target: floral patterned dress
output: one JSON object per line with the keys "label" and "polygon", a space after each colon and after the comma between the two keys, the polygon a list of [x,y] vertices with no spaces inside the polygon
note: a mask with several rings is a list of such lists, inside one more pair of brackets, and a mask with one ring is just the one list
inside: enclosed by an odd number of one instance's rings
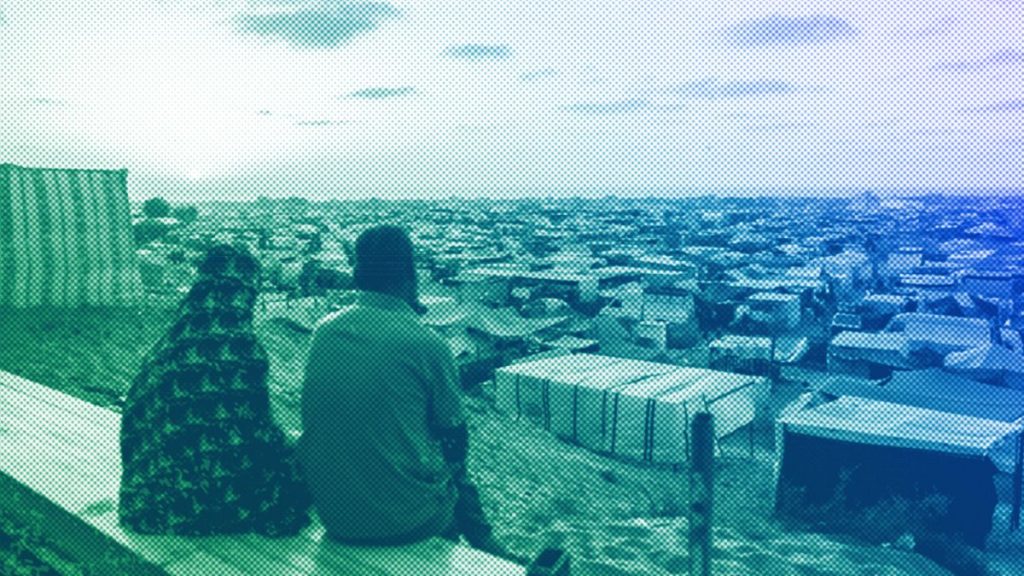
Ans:
{"label": "floral patterned dress", "polygon": [[256,292],[250,263],[242,265],[249,256],[222,248],[219,259],[208,255],[206,268],[180,306],[178,319],[149,355],[129,390],[121,424],[122,477],[119,514],[122,525],[137,532],[151,534],[204,535],[249,532],[275,536],[295,534],[308,524],[310,499],[293,453],[280,429],[272,421],[267,383],[268,357],[252,330],[252,313]]}

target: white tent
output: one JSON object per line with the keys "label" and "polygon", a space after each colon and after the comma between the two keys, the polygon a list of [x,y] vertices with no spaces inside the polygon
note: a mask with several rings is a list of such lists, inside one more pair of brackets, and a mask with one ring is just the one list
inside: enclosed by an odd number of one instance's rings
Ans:
{"label": "white tent", "polygon": [[976,318],[967,318],[921,313],[904,313],[893,316],[886,331],[904,334],[913,349],[927,348],[943,354],[982,346],[991,343],[991,331],[988,321]]}
{"label": "white tent", "polygon": [[946,369],[965,375],[982,379],[990,379],[997,378],[1013,388],[1024,388],[1024,355],[1012,351],[1002,346],[990,343],[985,345],[958,352],[949,353],[944,360],[944,365]]}
{"label": "white tent", "polygon": [[1021,424],[986,419],[907,405],[850,396],[842,396],[835,400],[786,415],[778,420],[777,434],[780,445],[784,432],[851,443],[949,453],[988,459],[1000,472],[1013,473],[1016,465],[1016,441],[1021,432]]}
{"label": "white tent", "polygon": [[889,366],[909,368],[910,345],[906,336],[900,333],[891,333],[885,332],[879,333],[846,331],[838,334],[831,340],[828,351],[830,358],[834,358],[852,361],[865,361]]}
{"label": "white tent", "polygon": [[497,407],[503,412],[528,419],[547,428],[557,435],[592,449],[624,456],[629,459],[665,463],[680,463],[688,458],[689,426],[694,414],[706,410],[715,415],[717,437],[725,436],[752,422],[768,391],[767,381],[759,377],[645,361],[586,354],[578,354],[513,365],[498,369],[495,376]]}

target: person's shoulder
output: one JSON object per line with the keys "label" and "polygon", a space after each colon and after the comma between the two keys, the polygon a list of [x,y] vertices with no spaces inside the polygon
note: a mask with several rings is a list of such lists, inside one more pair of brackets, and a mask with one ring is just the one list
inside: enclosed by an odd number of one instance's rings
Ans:
{"label": "person's shoulder", "polygon": [[420,349],[428,354],[444,356],[450,353],[450,349],[448,344],[441,336],[428,326],[416,321],[414,330],[409,330],[409,336]]}

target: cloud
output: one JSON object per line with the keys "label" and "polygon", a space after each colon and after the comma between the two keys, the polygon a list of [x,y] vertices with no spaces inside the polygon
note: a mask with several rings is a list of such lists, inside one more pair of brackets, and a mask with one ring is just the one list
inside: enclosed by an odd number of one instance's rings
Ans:
{"label": "cloud", "polygon": [[545,68],[522,73],[519,76],[519,80],[523,82],[531,82],[556,76],[559,73],[553,68]]}
{"label": "cloud", "polygon": [[804,130],[821,126],[817,123],[811,122],[790,122],[786,123],[774,123],[746,125],[742,126],[742,130],[748,132],[779,132],[795,130]]}
{"label": "cloud", "polygon": [[949,71],[956,72],[961,71],[965,72],[982,70],[990,68],[1024,64],[1024,51],[1012,49],[1007,49],[995,52],[983,58],[976,60],[967,60],[951,62],[938,63],[930,67],[935,71]]}
{"label": "cloud", "polygon": [[357,90],[346,95],[349,98],[373,100],[378,100],[401,97],[415,93],[415,88],[411,86],[403,86],[401,87],[370,87]]}
{"label": "cloud", "polygon": [[937,135],[935,136],[958,134],[968,134],[973,132],[965,128],[949,127],[923,127],[909,130],[908,134],[928,136]]}
{"label": "cloud", "polygon": [[512,49],[506,45],[470,44],[453,45],[445,50],[445,54],[450,57],[454,58],[478,60],[504,60],[510,58],[512,54]]}
{"label": "cloud", "polygon": [[1024,97],[1021,98],[1011,99],[974,107],[961,108],[961,112],[976,113],[1001,113],[1024,112]]}
{"label": "cloud", "polygon": [[677,95],[685,98],[720,99],[766,96],[810,91],[817,89],[794,84],[786,81],[774,79],[768,79],[721,82],[712,78],[678,84],[669,90]]}
{"label": "cloud", "polygon": [[304,120],[295,122],[295,126],[314,127],[319,127],[336,125],[340,125],[346,123],[343,121],[335,121],[324,119],[314,119],[310,120]]}
{"label": "cloud", "polygon": [[790,16],[772,15],[762,18],[744,20],[728,28],[725,35],[726,41],[734,46],[745,47],[754,47],[778,45],[794,45],[826,42],[856,35],[857,31],[850,23],[838,17],[823,15],[801,16],[794,17]]}
{"label": "cloud", "polygon": [[36,105],[43,106],[60,106],[64,104],[62,100],[44,97],[35,97],[31,99],[31,103]]}
{"label": "cloud", "polygon": [[332,3],[325,1],[318,4],[272,12],[242,14],[235,17],[235,24],[240,31],[272,39],[283,40],[295,47],[304,48],[331,48],[339,46],[362,34],[375,30],[385,21],[399,16],[399,10],[388,3],[380,2],[342,2]]}
{"label": "cloud", "polygon": [[960,27],[960,20],[955,17],[941,17],[933,20],[923,28],[913,33],[914,35],[922,37],[929,37],[947,35],[956,32]]}
{"label": "cloud", "polygon": [[649,103],[646,99],[634,98],[636,99],[627,99],[609,102],[585,103],[577,103],[567,107],[568,110],[580,113],[598,115],[627,113],[641,110],[648,107]]}

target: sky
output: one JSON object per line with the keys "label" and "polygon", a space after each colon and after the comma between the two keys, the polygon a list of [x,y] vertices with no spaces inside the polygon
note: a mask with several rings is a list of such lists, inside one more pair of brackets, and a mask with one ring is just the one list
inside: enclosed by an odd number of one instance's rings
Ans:
{"label": "sky", "polygon": [[671,195],[706,190],[814,190],[966,188],[1001,189],[1024,186],[1024,0],[907,0],[903,2],[606,0],[426,0],[363,2],[328,0],[177,1],[173,0],[0,0],[0,161],[32,166],[127,168],[132,198],[162,195],[172,200],[296,195],[310,198],[647,194]]}

